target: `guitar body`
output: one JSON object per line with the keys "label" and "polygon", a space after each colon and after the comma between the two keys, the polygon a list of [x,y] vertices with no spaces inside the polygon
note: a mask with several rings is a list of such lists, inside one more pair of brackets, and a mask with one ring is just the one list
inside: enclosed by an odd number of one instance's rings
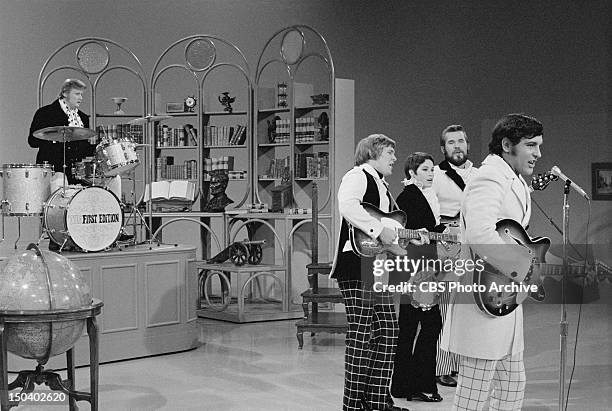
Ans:
{"label": "guitar body", "polygon": [[[484,312],[492,316],[499,317],[507,315],[514,311],[528,296],[538,301],[543,301],[545,294],[541,276],[534,272],[530,279],[522,284],[535,284],[539,287],[537,293],[519,292],[505,292],[489,291],[492,285],[511,285],[514,281],[494,268],[491,264],[485,263],[485,268],[482,272],[474,271],[473,278],[475,283],[485,286],[485,291],[481,292],[475,291],[474,296],[477,306]],[[544,237],[530,238],[521,225],[513,220],[505,219],[499,221],[496,226],[497,233],[509,244],[519,244],[531,250],[537,263],[544,263],[546,253],[550,245],[550,240]]]}
{"label": "guitar body", "polygon": [[[373,239],[362,231],[350,225],[349,233],[349,237],[353,249],[355,253],[363,257],[374,257],[378,254],[385,252],[389,252],[395,255],[406,255],[406,250],[401,247],[398,242],[391,245],[385,245],[377,239]],[[393,228],[403,229],[407,220],[406,214],[402,210],[397,210],[387,213],[380,210],[374,205],[367,203],[362,203],[362,205],[369,214],[383,223],[386,227]]]}

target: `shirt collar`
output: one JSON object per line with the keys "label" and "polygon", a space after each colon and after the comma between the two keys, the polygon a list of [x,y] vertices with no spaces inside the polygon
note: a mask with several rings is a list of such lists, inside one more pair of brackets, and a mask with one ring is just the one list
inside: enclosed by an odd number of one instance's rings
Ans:
{"label": "shirt collar", "polygon": [[369,164],[368,163],[364,163],[360,166],[374,177],[377,178],[383,182],[383,184],[387,185],[387,183],[384,177],[381,173],[380,173],[373,167]]}
{"label": "shirt collar", "polygon": [[60,98],[59,101],[61,107],[63,111],[67,114],[74,113],[78,113],[78,108],[71,109],[66,102],[64,98]]}
{"label": "shirt collar", "polygon": [[455,169],[457,171],[464,171],[470,169],[473,165],[473,164],[469,159],[464,163],[465,165],[465,167],[464,168],[458,167],[453,164],[450,162],[448,162],[451,168]]}

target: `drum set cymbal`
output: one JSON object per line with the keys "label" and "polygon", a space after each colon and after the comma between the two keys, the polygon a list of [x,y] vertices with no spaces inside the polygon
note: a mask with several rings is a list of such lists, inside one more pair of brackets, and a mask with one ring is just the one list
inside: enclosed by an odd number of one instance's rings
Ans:
{"label": "drum set cymbal", "polygon": [[69,142],[79,140],[86,140],[96,135],[95,130],[81,127],[67,126],[56,126],[52,127],[49,127],[38,130],[33,133],[34,137],[44,140],[59,142]]}
{"label": "drum set cymbal", "polygon": [[172,118],[171,116],[167,115],[148,115],[140,118],[136,118],[128,122],[128,124],[133,125],[142,125],[147,124],[153,122],[157,122],[165,120]]}

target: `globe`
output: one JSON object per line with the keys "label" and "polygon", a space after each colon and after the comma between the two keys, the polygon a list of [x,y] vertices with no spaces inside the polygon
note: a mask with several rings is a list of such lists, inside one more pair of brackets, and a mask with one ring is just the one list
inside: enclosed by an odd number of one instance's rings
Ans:
{"label": "globe", "polygon": [[[27,315],[30,311],[33,319],[42,311],[51,311],[75,309],[91,305],[90,287],[84,279],[79,269],[69,259],[59,254],[41,249],[31,243],[25,251],[18,251],[9,258],[0,276],[0,310],[19,311],[27,321]],[[35,360],[44,365],[50,357],[61,354],[72,348],[83,332],[86,319],[42,322],[6,323],[5,332],[7,336],[7,350],[21,357]]]}

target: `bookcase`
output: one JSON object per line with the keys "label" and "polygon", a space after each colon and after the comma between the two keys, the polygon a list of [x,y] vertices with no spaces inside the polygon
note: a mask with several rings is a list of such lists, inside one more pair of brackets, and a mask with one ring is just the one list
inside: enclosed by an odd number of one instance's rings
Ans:
{"label": "bookcase", "polygon": [[285,188],[289,188],[289,205],[282,214],[269,216],[277,230],[286,234],[287,248],[287,261],[291,274],[290,303],[301,306],[301,292],[309,287],[305,267],[310,261],[310,256],[313,182],[317,184],[319,195],[319,243],[323,245],[321,255],[322,261],[331,261],[337,230],[335,222],[338,218],[335,196],[340,177],[352,166],[354,139],[354,81],[336,78],[331,54],[325,40],[316,30],[304,25],[295,25],[278,31],[268,40],[259,57],[255,71],[254,86],[253,184],[255,201],[272,205]]}
{"label": "bookcase", "polygon": [[[145,116],[148,111],[148,76],[138,58],[131,50],[120,43],[109,39],[97,37],[84,37],[70,41],[53,51],[44,62],[39,74],[37,92],[39,106],[48,103],[57,97],[57,89],[67,77],[77,77],[87,84],[87,98],[83,100],[81,110],[90,114],[90,128],[96,131],[96,135],[89,140],[90,144],[97,145],[103,137],[116,141],[132,140],[137,145],[121,147],[129,151],[129,155],[139,159],[136,166],[121,174],[121,191],[113,190],[124,207],[125,230],[135,235],[139,235],[138,228],[142,226],[135,208],[140,198],[147,174],[144,166],[148,161],[145,148],[142,144],[147,139],[143,126],[128,124],[131,120]],[[96,175],[87,182],[103,186],[108,183],[108,179]],[[92,172],[90,168],[87,173]]]}
{"label": "bookcase", "polygon": [[[155,115],[170,116],[163,124],[157,123],[153,127],[155,139],[152,156],[156,161],[151,166],[154,179],[175,178],[182,173],[182,178],[192,179],[197,184],[198,200],[187,211],[218,212],[207,208],[211,170],[232,170],[228,191],[229,197],[235,197],[230,208],[239,206],[250,199],[250,185],[247,176],[251,166],[250,146],[252,99],[252,90],[249,67],[244,54],[231,42],[214,35],[199,34],[185,37],[174,42],[164,50],[154,65],[150,86],[152,99],[151,106]],[[166,145],[165,133],[170,134],[172,143]],[[164,171],[172,173],[170,178]],[[183,103],[183,112],[179,112]],[[173,134],[179,134],[178,140]]]}
{"label": "bookcase", "polygon": [[[138,144],[137,151],[140,163],[134,170],[136,187],[128,189],[135,205],[144,198],[145,184],[165,180],[187,180],[195,185],[195,199],[187,204],[161,204],[145,203],[150,237],[168,242],[197,243],[199,259],[210,258],[234,240],[248,237],[267,240],[263,252],[264,264],[285,268],[286,277],[283,287],[283,305],[296,308],[297,318],[301,316],[301,292],[308,287],[306,265],[310,263],[310,250],[312,210],[311,195],[315,182],[319,193],[319,237],[321,261],[331,261],[338,225],[335,195],[341,176],[351,167],[354,142],[354,84],[352,80],[336,79],[331,54],[324,38],[310,26],[296,25],[281,29],[272,35],[262,49],[253,74],[242,51],[234,44],[215,35],[195,34],[175,40],[161,52],[150,73],[145,73],[137,57],[127,49],[128,56],[109,68],[107,50],[112,46],[123,47],[110,40],[93,38],[79,39],[66,45],[91,42],[81,54],[91,67],[91,72],[77,66],[70,68],[86,76],[92,91],[90,106],[93,127],[103,126],[101,133],[123,132],[128,130],[122,125],[136,118],[149,119],[137,129],[130,127],[131,136]],[[228,178],[226,193],[231,202],[222,210],[210,209],[211,174],[215,170],[227,170]],[[129,98],[122,108],[126,114],[112,112],[116,108],[110,98],[120,96]],[[263,213],[245,212],[247,204],[267,204],[271,210]],[[39,79],[40,90],[48,80],[57,76],[53,73]],[[262,278],[261,289],[272,289]],[[125,73],[132,79],[126,87]],[[137,239],[141,241],[149,239],[140,234]],[[67,52],[74,59],[75,50]]]}

